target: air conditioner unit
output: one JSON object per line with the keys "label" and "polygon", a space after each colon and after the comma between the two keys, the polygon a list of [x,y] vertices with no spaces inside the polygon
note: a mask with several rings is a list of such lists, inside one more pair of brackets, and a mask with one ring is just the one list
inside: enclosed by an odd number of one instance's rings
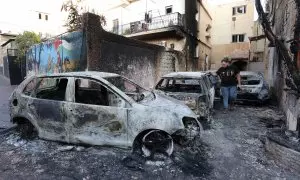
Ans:
{"label": "air conditioner unit", "polygon": [[232,17],[232,21],[236,21],[236,17]]}

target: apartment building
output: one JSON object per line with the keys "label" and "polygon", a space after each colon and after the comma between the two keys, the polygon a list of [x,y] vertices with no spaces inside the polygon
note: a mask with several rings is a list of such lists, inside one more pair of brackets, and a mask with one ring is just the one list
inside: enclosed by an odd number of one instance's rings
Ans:
{"label": "apartment building", "polygon": [[250,61],[252,61],[251,57],[250,48],[250,42],[249,37],[254,36],[254,19],[255,5],[254,0],[238,0],[223,4],[215,4],[210,6],[213,21],[212,22],[213,28],[211,32],[212,53],[211,66],[212,69],[216,69],[220,67],[221,60],[225,57],[229,57],[235,65],[239,67],[242,70],[250,70],[248,65]]}
{"label": "apartment building", "polygon": [[206,3],[201,0],[136,0],[110,9],[103,13],[107,21],[107,26],[103,27],[107,30],[123,36],[162,46],[170,50],[175,50],[181,52],[185,57],[187,66],[185,70],[189,71],[194,70],[203,70],[208,69],[211,53],[211,40],[212,19],[206,7]]}

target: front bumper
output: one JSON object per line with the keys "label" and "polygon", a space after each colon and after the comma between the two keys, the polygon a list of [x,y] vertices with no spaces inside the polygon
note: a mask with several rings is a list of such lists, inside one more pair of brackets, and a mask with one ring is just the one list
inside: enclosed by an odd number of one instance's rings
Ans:
{"label": "front bumper", "polygon": [[268,95],[262,96],[258,93],[238,93],[237,95],[237,99],[235,100],[240,101],[256,102],[264,102],[269,99],[269,96]]}
{"label": "front bumper", "polygon": [[197,137],[199,137],[201,133],[203,130],[203,128],[200,122],[197,120],[193,118],[189,118],[182,121],[186,121],[184,123],[185,128],[184,129],[180,129],[176,131],[176,132],[172,134],[173,139],[180,144],[188,143],[189,142],[193,140]]}

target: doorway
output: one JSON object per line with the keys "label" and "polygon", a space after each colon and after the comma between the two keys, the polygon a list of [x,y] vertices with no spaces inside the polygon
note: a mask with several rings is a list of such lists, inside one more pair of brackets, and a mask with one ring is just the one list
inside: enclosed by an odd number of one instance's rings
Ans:
{"label": "doorway", "polygon": [[233,60],[233,63],[232,64],[236,66],[240,71],[246,71],[247,70],[247,66],[248,64],[246,60]]}

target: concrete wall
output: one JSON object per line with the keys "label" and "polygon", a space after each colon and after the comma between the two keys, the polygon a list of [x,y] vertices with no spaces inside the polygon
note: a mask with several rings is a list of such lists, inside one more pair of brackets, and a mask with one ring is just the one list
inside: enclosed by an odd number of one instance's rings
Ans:
{"label": "concrete wall", "polygon": [[[198,29],[199,33],[198,34],[198,38],[200,41],[208,46],[211,46],[211,39],[212,23],[212,18],[205,5],[207,4],[199,3],[198,2],[199,6],[199,12]],[[209,25],[211,28],[208,28]],[[209,37],[206,35],[210,35]]]}
{"label": "concrete wall", "polygon": [[[3,67],[3,57],[6,56],[7,56],[7,49],[6,45],[5,47],[1,47],[0,45],[0,62],[0,66]],[[8,36],[0,35],[0,44],[1,45],[7,41],[11,38],[12,38],[12,36]]]}
{"label": "concrete wall", "polygon": [[211,59],[211,52],[212,47],[211,40],[212,22],[212,18],[207,8],[207,4],[203,1],[201,3],[199,2],[197,3],[198,9],[198,17],[199,15],[198,24],[198,41],[199,39],[198,45],[198,49],[196,53],[196,57],[199,57],[198,66],[198,70],[206,70],[210,69]]}
{"label": "concrete wall", "polygon": [[84,70],[86,69],[85,38],[84,33],[80,31],[76,31],[78,32],[73,32],[58,36],[52,39],[47,40],[47,41],[33,46],[27,51],[26,58],[26,67],[27,75],[45,73],[49,74],[54,73],[67,72]]}
{"label": "concrete wall", "polygon": [[131,39],[108,32],[103,29],[99,22],[99,16],[89,13],[84,15],[83,31],[71,32],[34,46],[27,52],[27,74],[48,73],[46,74],[74,71],[82,71],[86,70],[93,71],[99,71],[117,73],[129,78],[141,85],[147,88],[152,88],[161,76],[167,73],[175,71],[184,71],[186,68],[186,62],[183,53],[173,50],[165,51],[164,47],[151,44]]}
{"label": "concrete wall", "polygon": [[[86,43],[87,51],[87,69],[89,70],[111,72],[117,73],[125,76],[133,80],[146,88],[152,88],[161,76],[166,73],[181,70],[185,70],[186,66],[182,53],[178,51],[165,51],[164,47],[151,44],[117,35],[103,30],[98,21],[98,16],[91,14],[85,14],[84,19],[85,24],[84,25],[87,39]],[[174,64],[173,65],[169,67],[170,64]]]}
{"label": "concrete wall", "polygon": [[148,40],[144,40],[144,42],[145,42],[156,45],[163,46],[168,47],[166,48],[171,48],[171,44],[174,44],[174,50],[179,51],[184,51],[184,47],[186,42],[186,39],[184,38],[180,38],[180,39],[173,37],[175,38],[169,37],[165,38],[159,38]]}
{"label": "concrete wall", "polygon": [[[240,34],[245,33],[246,35],[246,41],[250,42],[249,41],[247,37],[252,36],[253,30],[252,31],[253,26],[254,12],[254,1],[252,0],[244,0],[246,1],[241,1],[225,4],[212,6],[211,10],[211,14],[213,19],[212,25],[213,23],[212,36],[212,44],[226,44],[231,43],[232,39],[232,34]],[[232,13],[232,8],[237,6],[241,6],[242,5],[247,5],[246,14],[240,14],[233,16]],[[237,18],[235,19],[237,20],[233,21],[233,17]]]}
{"label": "concrete wall", "polygon": [[[277,97],[281,108],[285,111],[287,118],[287,122],[286,122],[288,130],[297,130],[297,123],[299,123],[300,112],[300,100],[295,95],[288,91],[283,90],[287,88],[285,80],[286,76],[286,69],[283,64],[283,61],[277,53],[276,48],[270,48],[268,52],[269,57],[268,72],[268,79],[270,83],[274,93]],[[296,22],[297,11],[296,6],[294,1],[287,1],[269,0],[269,7],[273,7],[275,8],[270,8],[269,19],[273,26],[273,32],[284,41],[287,48],[289,49],[290,44],[285,41],[287,41],[294,38],[294,29]]]}
{"label": "concrete wall", "polygon": [[211,63],[212,61],[211,69],[217,69],[219,68],[221,64],[221,60],[225,57],[229,57],[233,59],[240,57],[248,58],[249,56],[249,49],[250,43],[246,42],[244,43],[235,43],[229,44],[213,45],[212,50],[212,58]]}
{"label": "concrete wall", "polygon": [[[210,11],[213,19],[212,24],[211,40],[212,46],[212,68],[218,68],[220,63],[219,62],[223,57],[228,56],[232,58],[249,58],[249,41],[248,37],[253,36],[253,30],[254,22],[253,24],[254,14],[254,0],[246,0],[244,1],[239,1],[231,3],[226,4],[216,5],[210,6]],[[232,43],[232,34],[245,34],[245,41],[240,43]],[[241,6],[246,4],[246,14],[241,14],[233,15],[233,11],[232,8],[237,6]]]}

